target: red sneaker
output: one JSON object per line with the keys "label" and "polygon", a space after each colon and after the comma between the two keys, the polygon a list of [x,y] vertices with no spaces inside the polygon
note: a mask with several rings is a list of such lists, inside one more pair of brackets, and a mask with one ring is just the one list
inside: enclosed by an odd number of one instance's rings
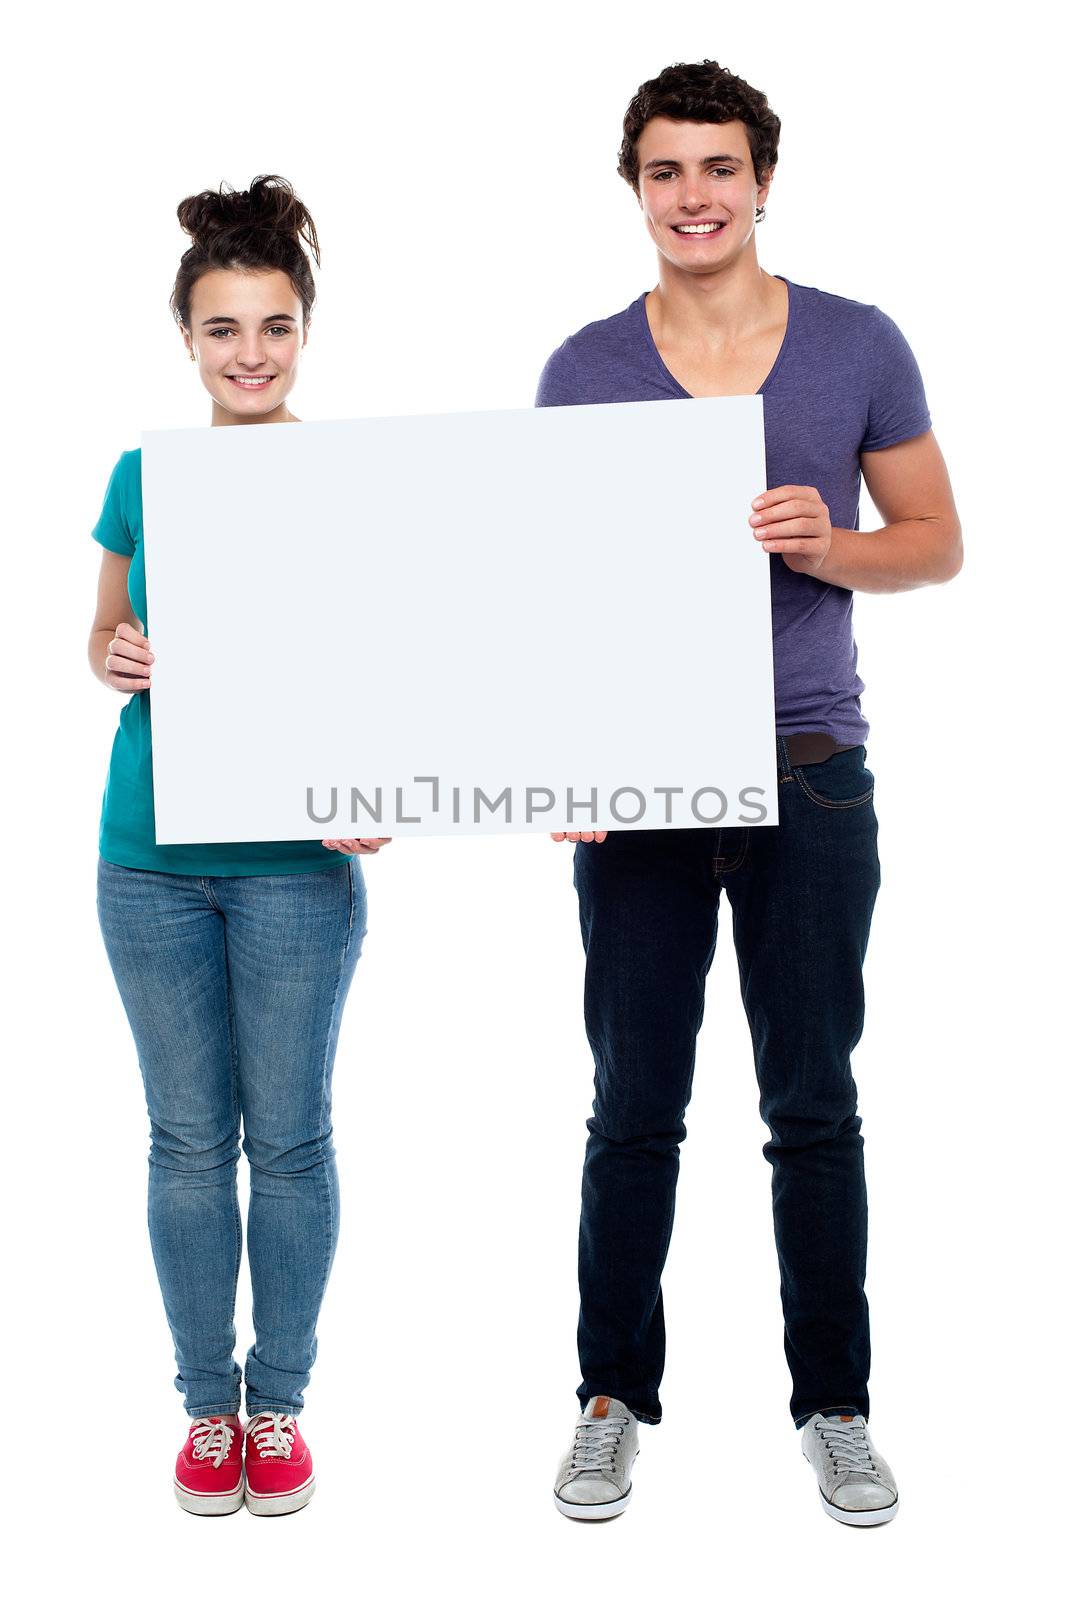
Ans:
{"label": "red sneaker", "polygon": [[311,1454],[299,1431],[295,1416],[267,1411],[249,1417],[246,1432],[246,1481],[245,1502],[249,1511],[257,1515],[275,1515],[293,1512],[303,1507],[314,1493],[315,1483]]}
{"label": "red sneaker", "polygon": [[189,1512],[202,1515],[227,1515],[239,1509],[244,1499],[245,1487],[242,1457],[243,1430],[237,1418],[210,1417],[194,1419],[185,1444],[177,1459],[174,1482],[175,1495],[180,1505]]}

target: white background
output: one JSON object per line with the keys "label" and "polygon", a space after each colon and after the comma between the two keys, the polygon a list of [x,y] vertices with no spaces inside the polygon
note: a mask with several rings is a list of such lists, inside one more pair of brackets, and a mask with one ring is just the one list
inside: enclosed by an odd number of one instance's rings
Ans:
{"label": "white background", "polygon": [[[7,75],[4,292],[7,757],[7,1008],[5,1442],[24,1591],[184,1595],[203,1582],[377,1594],[708,1593],[815,1596],[841,1581],[872,1597],[951,1584],[989,1592],[1046,1586],[1059,1420],[1058,1032],[1057,665],[1047,642],[1061,587],[1049,409],[1059,392],[1056,161],[1048,40],[1031,5],[1013,4],[987,29],[966,5],[730,7],[719,25],[705,3],[347,8],[344,13],[215,4],[58,7],[16,27]],[[398,842],[367,865],[371,925],[342,1032],[335,1081],[344,1224],[304,1418],[321,1485],[309,1510],[275,1525],[181,1515],[168,1484],[184,1424],[143,1221],[147,1128],[134,1049],[98,933],[94,888],[99,801],[121,699],[90,676],[85,654],[101,551],[89,538],[112,463],[146,428],[205,425],[210,407],[166,309],[182,241],[173,213],[184,194],[274,170],[293,180],[319,225],[325,259],[297,407],[304,418],[528,405],[547,354],[576,327],[625,307],[657,274],[634,199],[614,170],[623,111],[637,85],[672,61],[712,56],[765,90],[783,123],[780,163],[757,244],[766,269],[884,308],[916,351],[966,531],[967,567],[952,585],[855,603],[885,873],[867,964],[867,1032],[856,1058],[871,1200],[872,1430],[902,1485],[898,1520],[874,1532],[839,1527],[824,1516],[790,1421],[762,1127],[725,915],[711,979],[666,1283],[669,1345],[662,1426],[644,1430],[631,1510],[613,1525],[574,1526],[552,1510],[550,1486],[575,1415],[576,1222],[591,1065],[581,1021],[582,963],[568,849],[537,838]],[[701,492],[690,461],[654,461],[665,516]],[[221,683],[240,687],[240,639],[208,613]],[[339,573],[357,606],[373,603],[373,579]],[[314,616],[291,618],[312,663]],[[560,550],[558,584],[582,581]]]}

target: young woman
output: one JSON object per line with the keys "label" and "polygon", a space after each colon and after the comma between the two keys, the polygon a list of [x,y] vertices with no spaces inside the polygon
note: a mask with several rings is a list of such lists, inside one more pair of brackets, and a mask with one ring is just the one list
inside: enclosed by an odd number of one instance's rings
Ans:
{"label": "young woman", "polygon": [[[197,1514],[291,1512],[306,1504],[314,1490],[313,1462],[296,1422],[316,1350],[315,1327],[337,1240],[338,1193],[330,1114],[331,1078],[341,1016],[366,929],[366,895],[359,855],[376,852],[386,839],[160,846],[155,843],[151,754],[150,685],[154,656],[147,633],[140,450],[123,453],[113,471],[93,537],[103,546],[97,609],[88,650],[95,675],[127,698],[114,741],[101,818],[97,905],[104,942],[137,1047],[151,1125],[148,1200],[149,1234],[178,1367],[175,1382],[192,1422],[173,1480],[178,1503]],[[312,217],[283,178],[257,177],[247,192],[209,191],[182,200],[177,217],[193,242],[181,258],[171,302],[187,351],[211,397],[213,427],[297,422],[288,407],[316,295],[304,240],[321,263]],[[247,1233],[255,1338],[243,1371],[234,1359],[234,1307],[242,1238],[236,1178],[241,1122],[251,1178]],[[207,649],[226,620],[200,617]],[[245,1432],[238,1418],[243,1375],[248,1418]],[[219,694],[231,691],[219,660]]]}

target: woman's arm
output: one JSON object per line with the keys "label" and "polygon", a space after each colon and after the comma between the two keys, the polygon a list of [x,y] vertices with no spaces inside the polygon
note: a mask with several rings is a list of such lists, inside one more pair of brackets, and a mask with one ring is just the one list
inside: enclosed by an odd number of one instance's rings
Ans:
{"label": "woman's arm", "polygon": [[[153,654],[129,603],[127,583],[131,558],[103,549],[96,612],[88,644],[89,663],[94,674],[105,684],[124,694],[148,688]],[[121,665],[122,671],[113,670]]]}

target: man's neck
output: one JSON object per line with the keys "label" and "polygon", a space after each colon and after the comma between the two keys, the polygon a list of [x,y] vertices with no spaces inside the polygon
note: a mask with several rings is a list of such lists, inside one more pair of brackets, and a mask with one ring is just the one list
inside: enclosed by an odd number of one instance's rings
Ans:
{"label": "man's neck", "polygon": [[743,255],[721,272],[698,274],[682,271],[660,257],[660,284],[647,295],[646,307],[649,324],[656,341],[666,345],[699,345],[711,350],[731,348],[776,319],[786,291],[783,283],[761,269],[753,252]]}

